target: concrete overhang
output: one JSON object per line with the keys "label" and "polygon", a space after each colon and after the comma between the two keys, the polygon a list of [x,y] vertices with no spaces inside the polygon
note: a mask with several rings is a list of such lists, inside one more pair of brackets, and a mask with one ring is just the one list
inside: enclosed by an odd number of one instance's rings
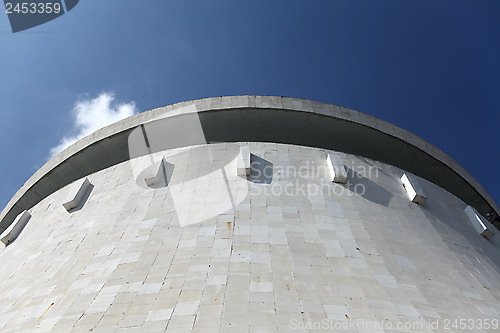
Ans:
{"label": "concrete overhang", "polygon": [[210,98],[179,103],[147,111],[128,118],[101,129],[75,143],[47,162],[20,188],[0,214],[0,232],[6,229],[22,211],[30,209],[43,199],[71,182],[129,159],[128,137],[140,124],[159,126],[173,133],[180,133],[175,140],[153,148],[153,152],[194,144],[188,136],[193,115],[199,119],[206,143],[229,142],[270,142],[308,146],[343,152],[366,157],[392,165],[417,175],[445,189],[476,209],[484,216],[492,210],[500,216],[500,209],[481,185],[464,169],[441,150],[409,132],[372,116],[342,107],[306,100],[269,96],[233,96]]}

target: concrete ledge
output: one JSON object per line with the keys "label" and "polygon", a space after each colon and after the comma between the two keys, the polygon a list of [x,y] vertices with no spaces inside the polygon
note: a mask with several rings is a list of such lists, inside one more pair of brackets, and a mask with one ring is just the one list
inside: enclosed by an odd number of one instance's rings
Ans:
{"label": "concrete ledge", "polygon": [[17,238],[28,222],[31,217],[30,213],[27,210],[18,215],[11,225],[0,235],[0,241],[6,246],[12,242]]}
{"label": "concrete ledge", "polygon": [[71,186],[70,192],[68,195],[67,200],[63,205],[68,212],[80,206],[83,202],[87,194],[90,190],[92,185],[88,179],[89,178],[85,178],[78,181]]}
{"label": "concrete ledge", "polygon": [[494,236],[494,232],[492,230],[493,228],[490,223],[479,214],[475,209],[470,206],[467,206],[464,210],[468,217],[471,223],[475,229],[480,235],[489,240],[490,239]]}
{"label": "concrete ledge", "polygon": [[[485,216],[492,210],[498,217],[500,209],[480,184],[465,170],[442,151],[409,132],[379,119],[356,111],[337,106],[299,99],[269,96],[233,96],[210,98],[180,103],[151,110],[123,120],[99,130],[75,143],[46,163],[20,188],[0,214],[0,231],[5,230],[21,212],[32,207],[49,195],[76,180],[130,159],[128,148],[128,135],[141,124],[156,124],[174,129],[192,126],[193,118],[197,119],[207,143],[222,142],[273,142],[314,147],[368,157],[403,169],[427,180],[445,189],[476,209]],[[164,147],[157,147],[157,151],[190,145],[197,141],[184,132],[183,136],[174,142],[166,142]]]}
{"label": "concrete ledge", "polygon": [[417,179],[413,175],[409,174],[403,173],[401,180],[404,187],[408,196],[411,201],[420,205],[424,205],[427,199]]}
{"label": "concrete ledge", "polygon": [[347,182],[347,173],[344,165],[339,155],[333,154],[328,154],[327,157],[327,163],[330,173],[332,182],[344,184]]}

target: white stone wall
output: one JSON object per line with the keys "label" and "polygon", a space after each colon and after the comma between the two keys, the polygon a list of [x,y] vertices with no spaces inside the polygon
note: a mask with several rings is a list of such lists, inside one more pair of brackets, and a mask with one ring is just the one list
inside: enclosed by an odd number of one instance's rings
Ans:
{"label": "white stone wall", "polygon": [[[477,320],[471,332],[496,331],[483,329],[478,325],[500,321],[500,244],[497,235],[487,241],[475,231],[464,212],[465,204],[449,193],[422,179],[418,179],[427,197],[426,205],[420,206],[409,201],[400,179],[404,171],[369,159],[341,154],[348,173],[348,184],[332,184],[326,162],[327,151],[313,148],[267,143],[226,143],[177,149],[123,163],[88,176],[94,187],[83,207],[68,213],[62,205],[71,189],[71,184],[43,200],[30,211],[32,218],[16,240],[0,252],[0,332],[111,332],[115,331],[170,332],[275,332],[304,331],[321,328],[327,331],[374,332],[451,332],[454,319]],[[150,188],[140,181],[144,170],[162,156],[175,167],[168,187]],[[273,173],[257,177],[254,171],[248,178],[236,175],[239,146],[249,146],[256,169],[272,165]]]}

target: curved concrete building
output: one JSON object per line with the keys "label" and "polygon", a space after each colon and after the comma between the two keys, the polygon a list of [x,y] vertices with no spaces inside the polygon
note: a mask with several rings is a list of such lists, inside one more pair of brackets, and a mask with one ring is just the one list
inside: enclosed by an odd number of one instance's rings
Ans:
{"label": "curved concrete building", "polygon": [[284,97],[240,96],[212,98],[181,103],[144,112],[102,129],[72,145],[44,165],[18,191],[0,215],[1,242],[6,246],[0,250],[0,332],[191,332],[269,332],[324,331],[381,332],[498,331],[500,316],[500,246],[498,226],[499,207],[475,179],[442,151],[403,129],[362,113],[332,105]]}

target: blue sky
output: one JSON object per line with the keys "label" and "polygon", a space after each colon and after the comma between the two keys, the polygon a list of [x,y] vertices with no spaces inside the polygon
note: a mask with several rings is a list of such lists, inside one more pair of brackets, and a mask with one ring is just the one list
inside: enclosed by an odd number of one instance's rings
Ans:
{"label": "blue sky", "polygon": [[99,104],[106,112],[121,108],[122,113],[145,110],[181,101],[215,96],[249,94],[275,95],[309,99],[348,107],[380,118],[412,132],[446,152],[474,176],[500,204],[499,172],[500,74],[500,1],[374,1],[297,0],[275,1],[204,0],[196,1],[82,0],[72,11],[44,25],[13,35],[6,14],[0,13],[1,69],[0,82],[0,206],[4,207],[17,190],[50,156],[51,149],[59,145],[64,138],[70,139],[93,129],[91,112],[75,125],[75,115]]}

